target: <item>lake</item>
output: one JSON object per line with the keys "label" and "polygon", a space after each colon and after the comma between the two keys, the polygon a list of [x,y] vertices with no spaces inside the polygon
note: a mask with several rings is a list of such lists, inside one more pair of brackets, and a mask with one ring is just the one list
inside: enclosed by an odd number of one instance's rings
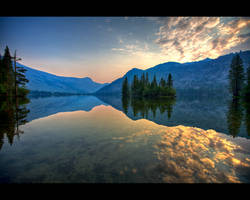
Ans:
{"label": "lake", "polygon": [[20,105],[16,114],[11,106],[2,102],[1,108],[0,157],[0,183],[212,183],[250,183],[250,117],[249,107],[228,98],[195,94],[179,94],[175,100],[139,100],[127,101],[118,96],[75,96],[31,98],[29,103]]}

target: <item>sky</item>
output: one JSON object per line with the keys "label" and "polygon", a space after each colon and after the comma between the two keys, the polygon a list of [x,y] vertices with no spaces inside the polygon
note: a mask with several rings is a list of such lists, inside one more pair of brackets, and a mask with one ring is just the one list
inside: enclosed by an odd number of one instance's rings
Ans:
{"label": "sky", "polygon": [[118,78],[123,76],[126,72],[133,68],[146,69],[165,62],[179,62],[181,63],[201,60],[207,58],[216,58],[227,53],[250,50],[250,17],[180,17],[176,16],[172,17],[105,17],[0,17],[0,52],[2,55],[7,44],[12,54],[17,50],[17,55],[22,58],[21,64],[40,70],[61,76],[76,77],[89,77],[93,80],[100,83],[111,82]]}

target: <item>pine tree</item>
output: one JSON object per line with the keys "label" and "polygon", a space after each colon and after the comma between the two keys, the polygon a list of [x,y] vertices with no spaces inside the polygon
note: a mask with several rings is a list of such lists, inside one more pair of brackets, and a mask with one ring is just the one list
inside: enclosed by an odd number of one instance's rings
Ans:
{"label": "pine tree", "polygon": [[1,78],[2,80],[0,81],[2,84],[1,89],[1,93],[5,95],[10,97],[13,95],[15,79],[14,78],[14,73],[11,58],[10,52],[8,46],[6,46],[4,55],[1,63],[2,63],[1,69],[1,73],[2,77]]}
{"label": "pine tree", "polygon": [[146,82],[144,73],[143,73],[141,78],[141,82],[143,86],[145,86],[145,82]]}
{"label": "pine tree", "polygon": [[232,94],[234,98],[240,96],[243,88],[244,80],[244,73],[243,62],[239,55],[240,54],[236,54],[233,58],[231,64],[229,72],[230,87],[230,91]]}
{"label": "pine tree", "polygon": [[173,82],[171,72],[168,76],[167,85],[167,87],[172,88],[173,86]]}
{"label": "pine tree", "polygon": [[145,84],[147,88],[149,85],[149,81],[148,72],[146,72],[146,75]]}
{"label": "pine tree", "polygon": [[156,89],[157,87],[157,83],[156,76],[155,74],[153,80],[151,84],[152,89]]}
{"label": "pine tree", "polygon": [[160,83],[160,87],[163,88],[166,86],[166,83],[164,79],[162,78],[161,77]]}
{"label": "pine tree", "polygon": [[123,82],[122,89],[122,96],[125,98],[129,97],[129,89],[128,80],[126,76]]}
{"label": "pine tree", "polygon": [[134,75],[133,81],[131,87],[131,94],[133,97],[137,96],[138,86],[138,82],[137,75]]}

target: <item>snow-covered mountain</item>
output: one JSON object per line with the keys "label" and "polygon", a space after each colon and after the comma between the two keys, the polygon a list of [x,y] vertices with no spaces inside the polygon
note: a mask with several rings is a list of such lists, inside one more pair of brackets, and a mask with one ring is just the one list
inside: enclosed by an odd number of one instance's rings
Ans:
{"label": "snow-covered mountain", "polygon": [[[226,55],[221,56],[215,59],[206,58],[206,59],[200,61],[184,63],[170,62],[163,63],[147,69],[145,70],[134,68],[129,71],[122,77],[117,79],[111,83],[96,92],[98,94],[102,94],[121,93],[122,83],[124,78],[127,77],[130,84],[131,83],[134,75],[141,77],[142,73],[148,72],[150,82],[155,74],[158,82],[162,76],[166,80],[169,73],[171,73],[174,81],[174,86],[177,90],[180,89],[191,89],[222,90],[228,90],[228,74],[231,62],[233,57],[236,53],[231,53]],[[250,50],[239,52],[241,58],[242,58],[245,69],[250,65]]]}
{"label": "snow-covered mountain", "polygon": [[96,92],[98,90],[104,86],[108,84],[106,83],[104,84],[95,82],[88,77],[83,78],[79,78],[69,77],[58,76],[45,72],[30,68],[19,63],[17,63],[17,67],[18,66],[24,67],[27,70],[25,74],[27,79],[29,80],[29,83],[27,83],[27,88],[32,91],[42,91],[51,92],[72,93],[83,93],[83,94]]}

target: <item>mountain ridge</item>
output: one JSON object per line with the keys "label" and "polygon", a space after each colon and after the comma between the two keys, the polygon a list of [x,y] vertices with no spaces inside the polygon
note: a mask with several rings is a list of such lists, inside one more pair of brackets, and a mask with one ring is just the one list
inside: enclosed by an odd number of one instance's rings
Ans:
{"label": "mountain ridge", "polygon": [[84,94],[96,92],[98,90],[102,87],[108,84],[109,83],[98,83],[94,81],[89,77],[77,78],[79,77],[67,77],[55,75],[50,73],[28,67],[22,64],[17,62],[17,66],[22,67],[27,70],[25,74],[27,79],[29,80],[29,83],[27,83],[27,89],[34,91],[56,92],[61,92],[61,93],[65,92],[74,94],[76,93],[80,93]]}
{"label": "mountain ridge", "polygon": [[147,71],[149,75],[149,79],[151,82],[155,74],[158,82],[159,82],[161,77],[167,79],[168,74],[171,73],[174,81],[174,86],[177,90],[180,89],[200,89],[219,90],[223,90],[227,89],[228,85],[228,73],[230,66],[232,58],[236,53],[239,53],[242,59],[245,70],[250,64],[250,50],[246,50],[248,51],[243,51],[226,54],[218,57],[214,59],[208,58],[198,61],[182,63],[174,62],[167,62],[159,64],[144,70],[136,68],[133,68],[130,70],[123,76],[115,80],[109,84],[103,87],[96,92],[96,94],[106,94],[121,93],[122,83],[123,79],[126,77],[128,78],[128,82],[131,84],[134,75],[140,76]]}

